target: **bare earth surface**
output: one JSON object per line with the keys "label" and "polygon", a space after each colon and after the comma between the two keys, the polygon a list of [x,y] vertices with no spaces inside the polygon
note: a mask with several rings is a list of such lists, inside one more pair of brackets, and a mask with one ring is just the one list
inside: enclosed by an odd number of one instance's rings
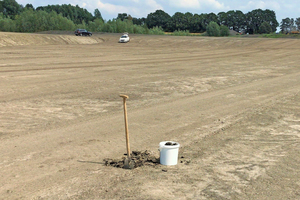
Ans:
{"label": "bare earth surface", "polygon": [[[0,199],[261,199],[300,199],[300,40],[284,39],[187,37],[131,35],[131,42],[126,44],[118,44],[119,34],[95,34],[91,37],[76,37],[71,34],[25,34],[0,32],[0,170]],[[137,151],[150,151],[159,157],[158,142],[170,140],[180,143],[179,162],[177,166],[145,166],[130,170],[104,166],[103,158],[119,159],[126,153],[122,101],[118,94],[126,94],[130,97],[127,102],[131,149]]]}

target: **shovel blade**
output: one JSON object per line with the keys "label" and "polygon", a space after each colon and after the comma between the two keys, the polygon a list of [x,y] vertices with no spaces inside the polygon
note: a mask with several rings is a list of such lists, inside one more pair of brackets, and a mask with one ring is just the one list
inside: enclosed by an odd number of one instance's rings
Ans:
{"label": "shovel blade", "polygon": [[124,164],[124,168],[127,169],[134,169],[135,164],[134,161],[127,157],[126,159],[125,157]]}

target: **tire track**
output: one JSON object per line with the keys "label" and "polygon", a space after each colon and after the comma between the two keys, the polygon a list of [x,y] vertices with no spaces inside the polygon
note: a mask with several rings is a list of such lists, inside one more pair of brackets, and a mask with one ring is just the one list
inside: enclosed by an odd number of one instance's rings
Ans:
{"label": "tire track", "polygon": [[[64,65],[68,65],[68,67],[54,67],[38,68],[22,69],[8,70],[2,69],[5,67],[2,67],[0,73],[17,72],[39,71],[48,70],[57,70],[74,69],[93,68],[117,66],[122,62],[122,66],[126,66],[139,65],[141,64],[146,65],[153,64],[153,60],[151,59],[141,59],[137,60],[135,59],[133,60],[123,60],[112,61],[114,60],[108,61],[104,61],[104,63],[99,64],[99,62],[96,66],[94,63],[85,62],[79,63],[55,63],[43,64],[43,66],[52,65],[59,65],[57,64]],[[155,60],[155,64],[167,63],[173,63],[189,61],[194,61],[201,60],[201,62],[204,62],[205,60],[215,58],[213,59],[222,58],[236,56],[247,55],[260,52],[260,50],[257,50],[253,51],[235,53],[232,53],[214,54],[202,56],[196,55],[192,56],[176,57],[176,59],[172,58],[163,58],[157,59]],[[34,63],[28,63],[27,65],[33,66],[36,64]],[[78,65],[76,66],[71,66],[73,65]],[[8,67],[11,68],[11,66]],[[20,66],[17,67],[20,68]]]}
{"label": "tire track", "polygon": [[[2,182],[1,187],[6,190],[15,190],[23,184],[23,188],[27,193],[22,194],[28,197],[34,195],[32,185],[37,186],[41,182],[47,182],[48,185],[59,184],[64,184],[65,180],[70,180],[77,177],[86,177],[85,169],[93,170],[93,166],[82,165],[82,167],[77,167],[76,160],[89,161],[96,161],[109,156],[114,157],[122,152],[123,139],[115,140],[115,133],[122,132],[123,127],[116,124],[122,124],[123,119],[118,116],[120,114],[106,115],[106,117],[80,123],[63,128],[35,134],[35,142],[25,143],[22,141],[30,141],[31,134],[8,140],[2,141],[1,152],[7,152],[2,154],[5,161],[2,165],[2,180],[9,180],[9,185]],[[282,98],[286,92],[292,92],[299,91],[299,73],[288,75],[282,77],[259,81],[253,83],[241,85],[223,90],[210,92],[204,95],[199,95],[186,98],[181,98],[144,108],[138,108],[130,111],[129,117],[133,123],[131,127],[135,132],[136,135],[143,135],[143,138],[135,137],[131,140],[134,145],[134,149],[153,149],[164,137],[173,138],[178,141],[184,146],[189,146],[190,142],[196,141],[198,136],[193,130],[206,124],[210,124],[211,118],[217,119],[224,118],[224,116],[237,116],[236,119],[248,112],[253,112],[253,108],[259,106],[267,106],[275,101],[273,100]],[[20,171],[21,175],[32,184],[25,184],[21,181],[7,177],[12,171]],[[231,93],[245,93],[236,99],[223,98]],[[64,174],[66,177],[62,180],[59,171],[66,170]],[[43,167],[32,172],[32,166],[43,166]],[[27,168],[20,169],[20,168],[26,160]],[[95,142],[94,140],[99,137],[99,132],[101,136],[101,140]],[[112,145],[114,147],[113,151],[106,150]],[[101,149],[101,156],[94,152]],[[51,195],[56,195],[55,190],[51,190]],[[10,149],[16,145],[13,144],[19,144],[18,148]],[[115,124],[115,126],[105,126],[108,124]],[[214,114],[205,117],[209,112]],[[48,171],[41,170],[46,166]],[[214,138],[209,133],[208,136]],[[47,177],[51,175],[51,180]],[[137,181],[134,177],[132,181]],[[254,91],[259,93],[250,93]],[[98,165],[97,168],[103,168]],[[111,141],[108,145],[107,141]],[[85,155],[89,155],[88,159]]]}

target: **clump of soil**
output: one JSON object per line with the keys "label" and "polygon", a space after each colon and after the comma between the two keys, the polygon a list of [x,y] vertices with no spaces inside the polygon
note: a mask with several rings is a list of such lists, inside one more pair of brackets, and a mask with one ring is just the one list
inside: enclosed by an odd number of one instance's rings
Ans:
{"label": "clump of soil", "polygon": [[178,143],[168,142],[164,144],[167,146],[176,146],[177,144]]}
{"label": "clump of soil", "polygon": [[[133,162],[133,168],[137,168],[146,165],[151,166],[155,166],[159,164],[160,163],[160,159],[157,157],[151,152],[147,150],[143,151],[132,151],[131,155],[131,159]],[[127,158],[127,156],[120,159],[113,159],[107,158],[102,161],[104,161],[106,166],[110,166],[120,168],[124,168],[125,166],[125,161]]]}

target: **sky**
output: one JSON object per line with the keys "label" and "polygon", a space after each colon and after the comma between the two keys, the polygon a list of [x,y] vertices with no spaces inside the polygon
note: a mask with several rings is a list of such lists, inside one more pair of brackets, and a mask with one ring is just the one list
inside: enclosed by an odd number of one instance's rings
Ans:
{"label": "sky", "polygon": [[31,4],[36,8],[40,6],[69,4],[87,9],[90,13],[94,14],[94,10],[98,8],[102,15],[103,19],[108,20],[115,18],[117,18],[118,13],[125,13],[129,14],[133,17],[140,18],[144,17],[146,18],[148,14],[152,13],[160,9],[172,16],[174,13],[179,12],[185,13],[190,12],[194,14],[208,13],[212,12],[216,14],[220,12],[226,12],[230,10],[240,10],[244,13],[260,8],[264,10],[269,9],[275,11],[279,24],[285,17],[294,18],[300,17],[300,0],[228,0],[124,0],[53,0],[17,0],[18,3],[24,6],[27,4]]}

